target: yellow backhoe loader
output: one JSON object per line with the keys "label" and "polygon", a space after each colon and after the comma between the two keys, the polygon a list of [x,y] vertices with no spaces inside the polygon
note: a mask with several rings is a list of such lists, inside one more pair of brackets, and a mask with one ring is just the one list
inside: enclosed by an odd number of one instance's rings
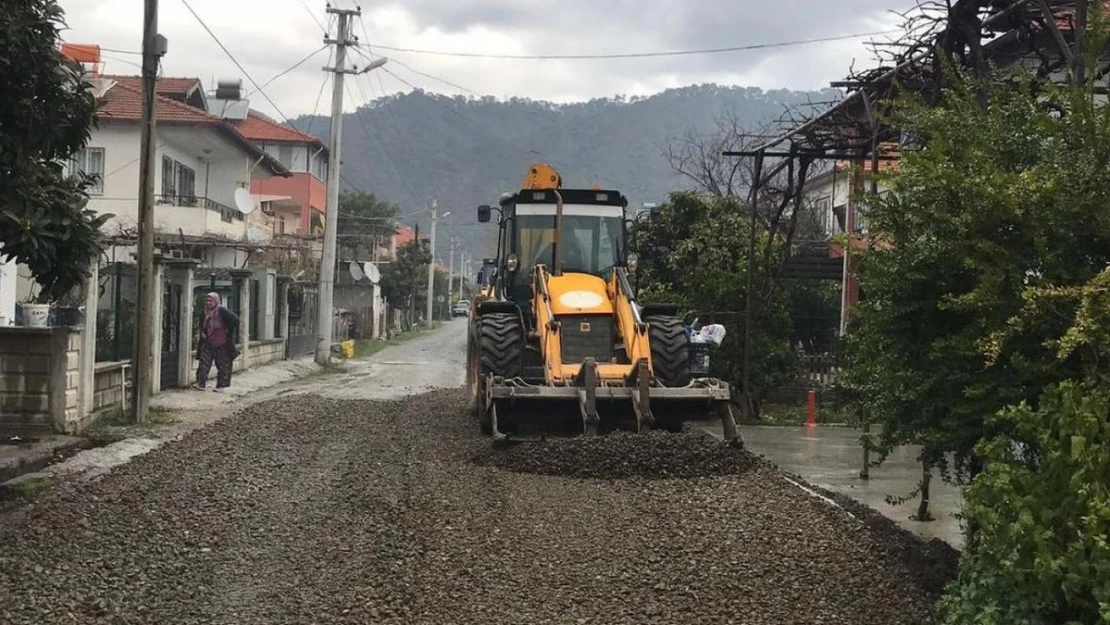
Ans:
{"label": "yellow backhoe loader", "polygon": [[[722,422],[726,442],[738,442],[728,384],[717,379],[691,376],[688,340],[675,306],[639,303],[628,279],[636,260],[627,253],[627,199],[619,191],[598,189],[562,189],[562,176],[548,164],[532,164],[518,192],[502,195],[498,207],[479,206],[478,221],[489,222],[497,212],[499,228],[498,247],[491,284],[473,304],[468,333],[468,380],[472,403],[483,432],[496,438],[529,438],[569,412],[585,435],[618,429],[680,428],[684,421],[716,412]],[[551,405],[564,407],[552,414]]]}

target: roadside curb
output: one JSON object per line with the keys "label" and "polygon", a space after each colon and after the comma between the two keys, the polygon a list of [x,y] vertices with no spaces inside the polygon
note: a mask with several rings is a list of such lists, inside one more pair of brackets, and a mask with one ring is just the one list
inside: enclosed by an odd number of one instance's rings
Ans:
{"label": "roadside curb", "polygon": [[29,473],[38,472],[54,463],[56,456],[88,446],[87,438],[70,436],[51,436],[44,440],[24,445],[8,445],[0,446],[0,488],[7,486],[8,482]]}

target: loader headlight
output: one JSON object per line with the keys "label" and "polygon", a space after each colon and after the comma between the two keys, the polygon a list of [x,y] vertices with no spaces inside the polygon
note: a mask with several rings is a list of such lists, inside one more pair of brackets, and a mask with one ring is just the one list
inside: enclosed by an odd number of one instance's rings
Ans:
{"label": "loader headlight", "polygon": [[513,273],[518,269],[519,265],[519,260],[516,254],[512,253],[507,256],[506,261],[506,268],[508,272]]}
{"label": "loader headlight", "polygon": [[627,268],[630,273],[635,273],[638,263],[638,256],[634,253],[629,253],[627,259]]}

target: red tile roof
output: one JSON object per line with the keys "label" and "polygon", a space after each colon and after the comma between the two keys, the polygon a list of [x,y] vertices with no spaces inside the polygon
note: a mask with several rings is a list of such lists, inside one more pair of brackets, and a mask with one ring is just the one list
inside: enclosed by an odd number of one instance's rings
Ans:
{"label": "red tile roof", "polygon": [[[202,88],[199,78],[175,77],[163,77],[158,79],[156,86],[156,93],[160,95],[187,95],[195,89]],[[138,76],[112,75],[105,75],[104,77],[115,81],[120,84],[125,84],[141,92],[142,84],[142,78]]]}
{"label": "red tile roof", "polygon": [[[155,117],[157,122],[161,124],[199,125],[213,128],[246,152],[260,158],[274,174],[284,177],[292,176],[287,169],[272,157],[267,155],[239,132],[237,128],[221,118],[189,105],[155,94]],[[101,103],[97,115],[101,121],[139,122],[142,118],[142,91],[123,81],[112,85],[101,98]]]}
{"label": "red tile roof", "polygon": [[415,240],[415,233],[412,228],[403,227],[398,228],[394,236],[394,244],[398,248],[407,243]]}
{"label": "red tile roof", "polygon": [[324,145],[317,137],[301,132],[285,124],[280,124],[251,111],[244,120],[234,122],[239,131],[251,141],[264,141],[312,143],[318,145]]}
{"label": "red tile roof", "polygon": [[[110,120],[141,121],[142,107],[142,92],[140,88],[133,86],[127,81],[121,81],[109,88],[103,97],[101,107],[97,113],[100,118]],[[156,94],[155,101],[155,113],[157,122],[180,123],[218,124],[224,122],[221,118],[191,106]]]}
{"label": "red tile roof", "polygon": [[[287,125],[276,122],[254,112],[250,112],[245,120],[227,120],[235,126],[243,136],[253,141],[298,142],[307,142],[322,146],[324,144],[317,137],[301,132]],[[188,95],[195,89],[202,89],[200,79],[183,77],[163,77],[158,79],[156,93],[161,96],[180,95]],[[103,77],[141,94],[142,80],[141,76],[107,75]]]}

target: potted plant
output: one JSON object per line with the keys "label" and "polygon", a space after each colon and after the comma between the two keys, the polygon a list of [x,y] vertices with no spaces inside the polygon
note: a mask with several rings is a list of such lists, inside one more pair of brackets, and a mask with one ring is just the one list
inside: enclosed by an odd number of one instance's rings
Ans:
{"label": "potted plant", "polygon": [[[84,209],[85,199],[78,199],[78,204],[64,209],[56,205],[39,215],[27,215],[22,221],[31,223],[31,227],[23,232],[24,237],[12,237],[1,244],[5,254],[27,264],[38,287],[37,293],[22,305],[24,325],[28,327],[48,327],[51,307],[56,303],[63,307],[82,286],[90,272],[91,264],[101,250],[101,238],[100,228],[111,216]],[[71,315],[65,315],[64,323],[74,323]],[[61,211],[63,218],[56,213]]]}
{"label": "potted plant", "polygon": [[101,226],[111,217],[87,209],[88,190],[95,178],[65,165],[68,159],[86,145],[96,118],[97,99],[81,65],[58,53],[64,14],[56,0],[33,0],[29,2],[0,2],[0,23],[21,25],[4,32],[6,56],[0,66],[0,142],[0,262],[14,260],[27,266],[40,288],[35,300],[26,307],[26,323],[42,323],[41,306],[58,299],[82,283],[102,248]]}
{"label": "potted plant", "polygon": [[21,315],[24,327],[46,327],[50,325],[49,320],[50,306],[49,302],[44,302],[40,300],[43,289],[39,288],[39,295],[33,295],[26,300],[20,303],[21,311]]}

